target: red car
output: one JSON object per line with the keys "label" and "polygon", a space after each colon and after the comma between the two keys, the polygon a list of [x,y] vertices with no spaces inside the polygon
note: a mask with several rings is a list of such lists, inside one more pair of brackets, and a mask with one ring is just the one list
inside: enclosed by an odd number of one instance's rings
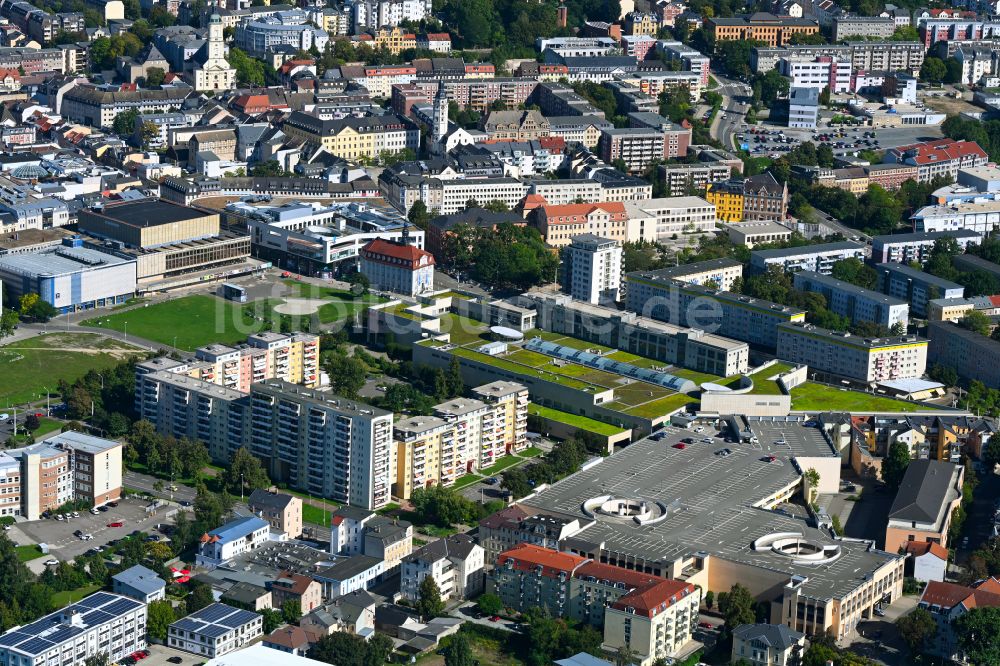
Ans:
{"label": "red car", "polygon": [[124,521],[116,521],[107,524],[107,527],[112,528],[117,528],[124,527],[125,524]]}
{"label": "red car", "polygon": [[37,412],[33,414],[36,417],[41,418],[45,415],[41,412]]}
{"label": "red car", "polygon": [[680,442],[673,445],[673,448],[677,449],[682,450],[686,449],[687,444]]}
{"label": "red car", "polygon": [[496,616],[492,616],[490,619],[491,622],[499,622],[501,618],[500,617],[495,615]]}
{"label": "red car", "polygon": [[707,629],[714,629],[714,625],[709,622],[703,621],[699,623],[699,627]]}
{"label": "red car", "polygon": [[769,455],[768,458],[768,462],[770,462],[772,463],[776,461],[777,460],[775,455]]}

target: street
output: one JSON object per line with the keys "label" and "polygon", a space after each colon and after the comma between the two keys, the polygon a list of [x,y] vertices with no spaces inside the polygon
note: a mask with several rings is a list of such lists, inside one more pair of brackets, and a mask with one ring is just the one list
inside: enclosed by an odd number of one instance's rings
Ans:
{"label": "street", "polygon": [[710,134],[721,142],[726,149],[739,149],[735,137],[739,130],[749,106],[747,102],[750,91],[749,86],[740,82],[727,79],[717,74],[712,75],[720,85],[712,91],[722,95],[723,99],[722,107],[714,120],[710,129]]}
{"label": "street", "polygon": [[[169,482],[152,476],[131,471],[126,471],[124,475],[124,486],[128,488],[141,491],[154,496],[179,502],[194,502],[196,492],[193,488],[175,483],[177,491],[171,491]],[[156,490],[155,486],[162,483],[162,490]]]}

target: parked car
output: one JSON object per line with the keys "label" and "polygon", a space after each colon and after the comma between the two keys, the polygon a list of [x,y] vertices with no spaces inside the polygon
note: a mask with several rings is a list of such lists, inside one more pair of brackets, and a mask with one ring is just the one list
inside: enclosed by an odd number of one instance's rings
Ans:
{"label": "parked car", "polygon": [[686,449],[686,444],[682,442],[679,442],[673,445],[672,444],[672,448],[682,450]]}
{"label": "parked car", "polygon": [[59,565],[59,561],[55,559],[48,559],[50,560],[46,560],[44,564],[47,566],[57,566]]}
{"label": "parked car", "polygon": [[117,528],[124,527],[125,524],[124,521],[115,521],[110,523],[109,524],[108,522],[107,527],[112,528]]}

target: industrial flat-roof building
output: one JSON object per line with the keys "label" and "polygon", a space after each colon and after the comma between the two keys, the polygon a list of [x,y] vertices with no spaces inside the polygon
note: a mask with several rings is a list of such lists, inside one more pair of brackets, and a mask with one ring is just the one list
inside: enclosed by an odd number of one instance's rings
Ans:
{"label": "industrial flat-roof building", "polygon": [[100,250],[84,247],[81,239],[65,239],[63,245],[23,254],[9,254],[0,256],[0,280],[8,290],[11,297],[17,298],[26,293],[35,293],[62,313],[110,306],[124,302],[136,293],[136,262]]}
{"label": "industrial flat-roof building", "polygon": [[191,208],[163,200],[146,199],[138,201],[108,205],[100,208],[84,209],[79,212],[79,230],[94,236],[120,242],[131,247],[145,248],[217,236],[220,229],[218,214]]}

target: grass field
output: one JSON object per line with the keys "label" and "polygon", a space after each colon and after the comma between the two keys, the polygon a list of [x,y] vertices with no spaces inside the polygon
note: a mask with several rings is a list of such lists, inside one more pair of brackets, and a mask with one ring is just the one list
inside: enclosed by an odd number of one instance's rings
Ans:
{"label": "grass field", "polygon": [[532,403],[529,407],[529,414],[567,425],[577,429],[605,436],[612,436],[624,431],[622,429],[587,417],[549,408],[544,406]]}
{"label": "grass field", "polygon": [[114,366],[134,354],[141,353],[139,349],[120,341],[89,333],[51,333],[19,341],[0,348],[0,407],[43,399],[46,389],[55,392],[60,379],[71,383],[91,370],[100,371]]}
{"label": "grass field", "polygon": [[458,478],[451,488],[456,491],[475,484],[482,480],[483,477],[476,474],[469,473]]}
{"label": "grass field", "polygon": [[102,585],[89,585],[73,590],[56,592],[52,596],[53,605],[57,607],[62,607],[74,603],[95,592],[101,589]]}
{"label": "grass field", "polygon": [[934,408],[910,402],[854,391],[845,390],[821,384],[805,383],[792,389],[792,410],[801,411],[844,411],[865,413],[866,412],[909,412],[933,410]]}
{"label": "grass field", "polygon": [[43,554],[37,545],[25,545],[21,546],[15,546],[15,551],[20,562],[27,562],[42,557]]}
{"label": "grass field", "polygon": [[516,456],[507,455],[501,458],[494,464],[486,468],[478,470],[485,477],[492,476],[521,463],[523,459]]}
{"label": "grass field", "polygon": [[489,342],[488,327],[483,323],[452,313],[441,316],[441,332],[449,334],[451,343],[464,345]]}
{"label": "grass field", "polygon": [[754,383],[753,389],[749,392],[752,394],[765,395],[777,395],[782,393],[781,389],[776,380],[778,376],[786,373],[792,369],[792,365],[781,363],[777,363],[749,376]]}
{"label": "grass field", "polygon": [[188,351],[213,343],[234,344],[245,340],[247,336],[263,329],[265,323],[254,316],[267,320],[272,320],[274,302],[260,301],[242,305],[205,295],[191,295],[185,297],[86,321],[81,325],[106,328],[127,333],[168,346],[173,346],[176,339],[176,348]]}
{"label": "grass field", "polygon": [[323,526],[327,526],[330,520],[331,512],[337,508],[335,504],[330,504],[328,509],[324,512],[323,508],[319,507],[303,502],[302,506],[303,522]]}
{"label": "grass field", "polygon": [[697,398],[684,394],[674,394],[655,400],[624,410],[626,414],[633,416],[644,418],[656,418],[674,412],[688,404],[697,402]]}
{"label": "grass field", "polygon": [[526,458],[530,458],[537,457],[543,454],[545,452],[540,448],[532,446],[518,453],[521,457]]}

